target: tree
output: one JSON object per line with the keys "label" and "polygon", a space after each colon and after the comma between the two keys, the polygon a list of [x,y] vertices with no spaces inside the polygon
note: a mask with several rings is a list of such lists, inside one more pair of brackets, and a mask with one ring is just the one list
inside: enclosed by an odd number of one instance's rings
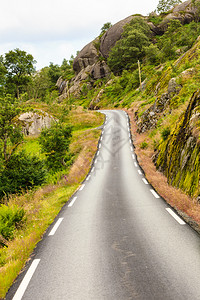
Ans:
{"label": "tree", "polygon": [[21,50],[17,48],[17,49],[9,51],[9,52],[5,54],[4,63],[4,65],[7,71],[7,75],[6,82],[8,91],[10,94],[10,91],[15,93],[15,96],[19,99],[20,92],[24,91],[23,90],[27,85],[30,80],[30,76],[31,74],[34,70],[34,65],[36,62],[31,54],[27,54],[26,52]]}
{"label": "tree", "polygon": [[145,55],[145,48],[150,45],[150,41],[149,37],[150,33],[150,29],[148,25],[143,18],[139,17],[135,17],[131,22],[124,27],[124,31],[120,40],[116,42],[115,46],[111,49],[108,60],[108,64],[111,69],[114,73],[121,73],[125,69],[129,69],[133,67],[137,63],[138,59],[142,59]]}
{"label": "tree", "polygon": [[157,8],[158,13],[161,13],[166,12],[171,9],[177,4],[179,4],[183,2],[180,0],[159,0],[159,2]]}
{"label": "tree", "polygon": [[17,148],[23,140],[23,134],[22,134],[20,125],[17,121],[17,116],[19,116],[23,109],[19,107],[19,104],[17,100],[14,100],[8,96],[4,98],[0,98],[0,158],[2,162],[3,160],[3,165],[6,165],[16,150]]}
{"label": "tree", "polygon": [[109,22],[106,23],[102,26],[100,36],[102,36],[108,29],[112,27],[112,24]]}
{"label": "tree", "polygon": [[69,149],[71,134],[72,129],[71,126],[65,125],[58,123],[53,124],[49,129],[43,129],[39,138],[39,142],[42,148],[42,152],[46,155],[47,159],[47,163],[48,167],[54,169],[54,170],[61,169],[66,166],[65,157],[66,159],[67,152]]}

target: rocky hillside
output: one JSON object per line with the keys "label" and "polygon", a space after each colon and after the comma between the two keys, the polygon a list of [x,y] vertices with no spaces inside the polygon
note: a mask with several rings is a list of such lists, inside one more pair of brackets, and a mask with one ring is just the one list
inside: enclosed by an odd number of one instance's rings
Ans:
{"label": "rocky hillside", "polygon": [[[200,95],[198,90],[200,83],[200,61],[199,57],[200,45],[200,28],[198,7],[193,5],[192,0],[188,0],[179,5],[175,6],[172,10],[160,15],[151,12],[148,17],[140,16],[148,25],[150,29],[151,55],[148,59],[148,54],[143,58],[141,68],[141,77],[142,83],[140,84],[137,66],[133,64],[132,68],[124,70],[120,74],[114,75],[108,66],[108,58],[115,44],[122,39],[125,26],[139,15],[130,16],[114,25],[82,49],[74,60],[73,65],[76,75],[70,83],[65,84],[66,88],[63,93],[62,97],[91,109],[108,108],[125,108],[134,113],[138,131],[143,137],[142,149],[155,153],[152,158],[157,168],[165,174],[170,184],[183,190],[190,195],[199,200],[200,192],[199,163],[200,159],[199,152],[199,135]],[[152,54],[157,58],[162,54],[165,50],[165,59],[152,60]],[[63,84],[62,78],[58,86]]]}

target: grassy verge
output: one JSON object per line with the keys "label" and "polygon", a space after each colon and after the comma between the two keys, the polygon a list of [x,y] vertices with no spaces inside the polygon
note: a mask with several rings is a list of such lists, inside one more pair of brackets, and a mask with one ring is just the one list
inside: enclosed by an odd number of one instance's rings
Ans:
{"label": "grassy verge", "polygon": [[[98,140],[100,136],[101,132],[94,128],[103,124],[103,115],[96,113],[88,112],[82,110],[70,113],[71,123],[76,126],[76,129],[73,133],[72,142],[70,146],[70,150],[74,155],[74,163],[67,172],[65,176],[60,176],[60,180],[51,184],[45,186],[34,191],[30,191],[20,196],[11,196],[7,204],[10,208],[14,205],[24,209],[25,211],[26,220],[24,226],[16,231],[14,239],[6,243],[6,246],[0,248],[0,299],[4,298],[9,288],[25,264],[36,245],[41,239],[44,233],[48,227],[53,221],[63,206],[73,194],[86,176],[89,171],[94,155],[97,149]],[[39,148],[37,148],[37,141],[31,138],[25,145],[25,150],[31,152],[33,148],[39,152]]]}
{"label": "grassy verge", "polygon": [[[129,115],[131,126],[131,132],[132,134],[138,161],[140,165],[143,169],[145,173],[145,175],[149,182],[155,189],[166,201],[168,203],[177,210],[177,211],[186,221],[189,224],[197,231],[200,233],[200,206],[195,199],[193,199],[184,193],[179,189],[173,187],[167,183],[167,178],[160,172],[156,168],[152,161],[152,157],[154,153],[153,147],[153,143],[151,139],[147,134],[139,134],[136,132],[137,126],[134,120],[134,113],[127,111]],[[141,146],[145,144],[149,146],[145,147]]]}

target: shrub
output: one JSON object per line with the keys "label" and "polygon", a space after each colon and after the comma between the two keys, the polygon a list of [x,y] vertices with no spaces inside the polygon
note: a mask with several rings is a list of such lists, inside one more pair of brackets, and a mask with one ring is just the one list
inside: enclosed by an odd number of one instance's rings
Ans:
{"label": "shrub", "polygon": [[59,123],[55,123],[51,128],[47,129],[43,129],[39,138],[39,142],[42,148],[42,152],[45,153],[46,157],[47,166],[51,169],[55,170],[56,171],[63,168],[64,167],[66,167],[67,153],[69,149],[70,141],[70,140],[72,136],[71,131],[72,131],[72,127],[68,125],[66,125]]}
{"label": "shrub", "polygon": [[23,150],[17,154],[13,155],[4,169],[1,174],[0,181],[0,199],[5,195],[13,194],[32,187],[40,185],[45,182],[46,176],[46,171],[45,167],[44,162],[39,159],[39,158],[35,156],[31,156],[27,154]]}
{"label": "shrub", "polygon": [[162,138],[164,141],[167,140],[168,136],[170,135],[171,131],[169,127],[165,128],[164,128],[161,133]]}
{"label": "shrub", "polygon": [[0,207],[0,235],[7,240],[8,240],[12,239],[14,235],[14,231],[22,226],[22,225],[25,221],[25,212],[23,208],[19,208],[18,206],[11,206],[13,207],[7,206],[2,204]]}
{"label": "shrub", "polygon": [[144,141],[144,142],[141,143],[140,146],[141,149],[146,149],[148,147],[148,143]]}

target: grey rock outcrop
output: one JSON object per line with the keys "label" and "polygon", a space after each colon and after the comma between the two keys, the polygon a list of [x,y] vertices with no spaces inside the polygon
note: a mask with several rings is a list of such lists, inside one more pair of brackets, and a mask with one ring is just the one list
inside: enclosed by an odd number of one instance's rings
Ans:
{"label": "grey rock outcrop", "polygon": [[41,111],[39,112],[27,112],[20,115],[19,120],[21,121],[23,128],[23,132],[26,136],[30,135],[32,136],[40,134],[41,130],[44,128],[50,128],[52,124],[52,123],[56,121],[57,120],[45,112]]}
{"label": "grey rock outcrop", "polygon": [[98,54],[97,50],[95,46],[95,41],[92,41],[83,48],[79,53],[74,60],[73,64],[73,68],[77,75],[83,68],[84,70],[87,66],[92,65],[98,61]]}
{"label": "grey rock outcrop", "polygon": [[176,81],[176,78],[171,78],[168,84],[168,88],[167,92],[162,94],[161,96],[156,98],[156,100],[153,105],[148,108],[137,122],[138,127],[137,132],[142,133],[148,130],[156,127],[159,116],[159,114],[163,112],[168,106],[170,104],[170,100],[176,95],[178,95],[182,87],[183,86],[179,85]]}

